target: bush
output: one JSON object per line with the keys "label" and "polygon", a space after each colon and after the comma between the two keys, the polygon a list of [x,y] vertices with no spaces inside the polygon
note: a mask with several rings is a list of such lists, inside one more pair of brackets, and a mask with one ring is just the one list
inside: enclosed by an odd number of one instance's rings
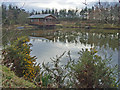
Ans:
{"label": "bush", "polygon": [[51,76],[46,80],[51,81],[49,84],[49,86],[58,87],[76,88],[111,88],[118,87],[118,83],[117,76],[118,73],[117,68],[116,66],[111,67],[110,59],[104,58],[106,59],[102,59],[100,55],[99,57],[96,53],[98,52],[94,49],[91,49],[89,52],[87,49],[79,52],[78,54],[80,54],[79,60],[72,60],[71,56],[69,51],[68,54],[69,60],[67,64],[65,65],[64,66],[59,64],[62,55],[54,60],[52,60],[53,65],[49,64],[43,64],[44,72],[46,74]]}
{"label": "bush", "polygon": [[[27,37],[20,37],[22,38],[17,38],[17,40],[10,44],[7,48],[3,50],[3,54],[4,58],[2,62],[2,63],[8,67],[10,67],[15,73],[17,75],[20,77],[24,77],[26,79],[34,82],[39,87],[47,87],[51,88],[52,87],[59,88],[63,87],[72,88],[111,88],[118,87],[119,80],[118,82],[117,77],[117,73],[118,75],[117,67],[115,66],[111,66],[111,62],[110,64],[111,59],[110,58],[106,58],[102,59],[102,57],[97,55],[97,51],[94,49],[89,50],[91,51],[86,50],[88,49],[80,51],[78,54],[80,54],[79,60],[72,60],[71,55],[70,57],[70,52],[68,52],[68,59],[69,59],[66,65],[61,65],[60,63],[60,59],[64,56],[65,52],[60,56],[52,59],[52,64],[42,64],[42,72],[40,72],[40,68],[38,63],[38,65],[36,65],[36,58],[30,56],[30,48],[31,44],[28,44],[29,40],[29,38]],[[7,79],[11,79],[10,75]]]}
{"label": "bush", "polygon": [[33,80],[37,74],[38,73],[40,72],[40,68],[38,64],[37,66],[36,63],[35,65],[36,59],[35,57],[31,57],[30,54],[31,50],[30,49],[31,44],[26,43],[29,42],[29,38],[27,37],[20,37],[22,38],[17,38],[17,40],[15,40],[15,41],[10,44],[12,45],[8,45],[6,49],[3,50],[3,56],[4,58],[2,63],[8,67],[12,68],[10,69],[14,71],[17,76],[22,77],[24,76],[24,78],[29,80]]}
{"label": "bush", "polygon": [[2,78],[1,77],[2,81],[2,87],[5,88],[36,88],[36,86],[34,85],[35,84],[29,81],[23,79],[25,78],[20,78],[15,75],[13,71],[10,71],[10,69],[3,65],[0,65],[0,71],[2,71],[2,76],[1,74]]}
{"label": "bush", "polygon": [[[62,88],[66,85],[64,85],[64,81],[66,77],[66,75],[67,75],[65,71],[65,67],[60,65],[60,59],[65,53],[65,52],[60,56],[58,57],[57,55],[56,58],[53,58],[52,61],[53,64],[49,64],[48,62],[48,64],[44,64],[43,62],[42,66],[43,64],[43,69],[44,69],[42,73],[43,73],[42,78],[43,78],[42,81],[43,82],[42,85],[47,87]],[[51,66],[53,67],[50,67]],[[44,80],[45,79],[47,80]]]}
{"label": "bush", "polygon": [[117,77],[118,71],[117,73],[117,68],[116,66],[112,67],[109,66],[111,65],[110,62],[111,60],[106,58],[104,59],[103,59],[95,53],[97,53],[98,52],[94,49],[91,49],[91,51],[89,51],[86,49],[85,51],[83,50],[79,52],[80,56],[78,61],[76,62],[72,62],[70,66],[69,64],[69,72],[71,76],[69,80],[69,82],[73,83],[72,84],[72,87],[83,88],[110,88],[117,87]]}

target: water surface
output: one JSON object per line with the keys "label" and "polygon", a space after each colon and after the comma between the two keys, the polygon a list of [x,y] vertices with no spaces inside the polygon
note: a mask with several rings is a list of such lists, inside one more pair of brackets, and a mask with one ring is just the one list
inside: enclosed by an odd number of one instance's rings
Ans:
{"label": "water surface", "polygon": [[[47,30],[45,31],[41,30],[37,30],[31,31],[30,36],[30,43],[32,43],[33,44],[32,51],[31,55],[33,55],[37,56],[37,62],[41,63],[44,62],[51,62],[51,58],[62,55],[63,52],[68,51],[66,52],[70,51],[71,53],[71,57],[76,60],[78,60],[79,56],[78,52],[83,49],[87,49],[89,50],[91,48],[96,48],[98,51],[98,53],[96,53],[104,58],[105,55],[112,58],[112,62],[113,64],[117,64],[118,62],[118,32],[114,31],[103,30],[103,32],[100,31],[102,30],[98,30],[98,32],[94,32],[89,30],[85,31],[84,29],[84,31],[77,29],[79,30],[63,30],[65,31],[57,30]],[[63,57],[61,61],[61,63],[65,64],[67,62],[68,58],[65,56],[67,56],[67,52]]]}
{"label": "water surface", "polygon": [[98,53],[96,53],[104,58],[105,54],[108,58],[109,57],[111,56],[113,65],[118,63],[118,37],[119,33],[118,30],[99,30],[101,29],[93,30],[89,30],[75,29],[71,28],[71,29],[58,30],[54,29],[55,30],[32,30],[18,31],[12,30],[6,31],[8,30],[3,30],[3,32],[2,32],[4,37],[2,42],[3,42],[4,47],[7,43],[8,44],[15,39],[16,39],[16,36],[29,36],[30,40],[29,44],[30,43],[34,44],[33,45],[31,48],[32,50],[31,55],[37,57],[37,62],[39,63],[46,62],[51,62],[51,58],[62,55],[64,51],[65,52],[66,50],[66,52],[62,59],[61,58],[61,63],[64,64],[68,61],[67,54],[68,51],[72,52],[71,53],[71,57],[76,60],[78,60],[79,56],[78,52],[83,49],[87,49],[89,50],[91,48],[96,48],[98,51]]}

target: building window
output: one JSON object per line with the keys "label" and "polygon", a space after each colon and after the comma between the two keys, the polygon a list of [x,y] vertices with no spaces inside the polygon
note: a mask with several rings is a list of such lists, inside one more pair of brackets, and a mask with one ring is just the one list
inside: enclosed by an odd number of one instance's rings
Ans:
{"label": "building window", "polygon": [[32,20],[31,18],[31,22],[34,22],[33,18]]}
{"label": "building window", "polygon": [[43,20],[44,19],[40,19],[41,23]]}
{"label": "building window", "polygon": [[39,19],[35,19],[35,22],[39,22]]}

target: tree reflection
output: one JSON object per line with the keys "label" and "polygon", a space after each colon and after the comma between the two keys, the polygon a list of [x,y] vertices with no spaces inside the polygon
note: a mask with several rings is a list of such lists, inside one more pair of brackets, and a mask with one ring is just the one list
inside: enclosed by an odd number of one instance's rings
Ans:
{"label": "tree reflection", "polygon": [[46,39],[48,39],[48,41],[57,42],[69,43],[82,44],[86,46],[87,45],[95,46],[104,47],[105,49],[110,48],[113,50],[117,49],[118,51],[118,33],[116,32],[111,32],[113,33],[108,32],[104,32],[104,29],[103,32],[93,32],[87,31],[73,30],[75,31],[67,30],[62,31],[54,30],[40,30],[24,31],[9,31],[3,30],[3,36],[4,34],[3,41],[3,45],[5,45],[12,41],[17,37],[21,36],[26,35],[37,37],[42,37],[47,38],[42,40],[42,41],[46,42]]}
{"label": "tree reflection", "polygon": [[89,45],[94,46],[99,46],[100,48],[104,47],[106,50],[108,47],[111,48],[113,50],[117,49],[118,51],[118,33],[116,32],[110,33],[102,32],[104,33],[98,32],[93,33],[95,32],[87,32],[79,31],[75,30],[77,31],[50,31],[45,33],[45,32],[41,34],[40,32],[39,34],[39,31],[34,33],[37,33],[38,36],[41,36],[46,38],[52,41],[52,42],[56,42],[60,41],[58,42],[69,43],[73,43],[78,44],[80,43],[85,45],[85,46],[89,44]]}

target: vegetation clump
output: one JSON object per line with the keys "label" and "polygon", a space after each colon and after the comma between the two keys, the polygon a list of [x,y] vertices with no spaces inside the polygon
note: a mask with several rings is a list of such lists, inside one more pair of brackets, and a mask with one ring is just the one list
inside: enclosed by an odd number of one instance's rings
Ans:
{"label": "vegetation clump", "polygon": [[[42,65],[42,69],[40,71],[40,67],[38,63],[38,65],[36,65],[36,58],[31,56],[30,55],[31,49],[30,51],[31,44],[27,42],[29,42],[29,38],[27,37],[21,37],[16,40],[8,45],[7,46],[3,51],[3,58],[4,56],[2,63],[6,66],[10,68],[16,75],[32,82],[37,86],[35,87],[48,88],[92,88],[111,88],[118,87],[119,80],[117,80],[117,75],[118,73],[117,66],[111,66],[111,62],[110,64],[111,59],[105,57],[104,59],[100,56],[98,55],[96,50],[94,49],[87,50],[83,50],[77,53],[80,55],[78,60],[74,60],[71,58],[70,51],[68,53],[68,59],[66,64],[65,65],[61,65],[60,61],[62,57],[63,55],[64,57],[65,52],[61,55],[60,56],[56,56],[56,58],[51,59],[52,61],[52,63],[46,63],[48,64],[43,63]],[[4,84],[8,78],[10,81],[13,76],[12,73],[7,79],[3,81],[4,86],[7,87],[11,87],[11,84]],[[13,79],[12,81],[9,82],[13,82]],[[5,75],[4,72],[3,75]]]}
{"label": "vegetation clump", "polygon": [[0,64],[0,69],[2,72],[2,84],[3,88],[36,88],[36,85],[33,83],[29,81],[25,80],[23,79],[25,78],[19,78],[19,77],[15,75],[15,73],[5,66],[1,65]]}
{"label": "vegetation clump", "polygon": [[51,68],[50,65],[51,64],[43,64],[44,70],[45,70],[44,73],[47,73],[49,76],[48,81],[53,81],[53,83],[48,83],[49,86],[64,87],[71,88],[114,88],[118,87],[118,83],[117,76],[118,72],[117,70],[117,66],[110,67],[110,59],[106,58],[104,59],[103,60],[101,56],[98,56],[96,53],[98,52],[94,49],[89,50],[91,51],[85,50],[83,50],[79,52],[80,55],[79,60],[76,61],[71,59],[70,55],[70,51],[68,54],[69,58],[69,60],[66,65],[62,65],[61,67],[60,62],[61,56],[56,58],[57,59],[53,61],[53,64]]}
{"label": "vegetation clump", "polygon": [[36,64],[36,60],[35,56],[31,57],[33,56],[30,56],[30,52],[31,52],[30,48],[31,44],[28,44],[29,40],[29,38],[27,37],[20,37],[22,38],[17,38],[17,40],[13,42],[9,45],[3,50],[3,55],[4,59],[3,59],[2,63],[8,67],[10,67],[12,71],[14,71],[17,76],[22,77],[23,77],[28,80],[32,81],[35,77],[37,74],[38,72],[39,74],[40,70],[39,63],[37,66]]}
{"label": "vegetation clump", "polygon": [[107,58],[103,59],[102,58],[102,57],[96,54],[98,52],[94,49],[89,50],[91,51],[85,50],[83,50],[79,52],[80,56],[78,61],[76,62],[72,62],[70,66],[69,67],[69,73],[71,74],[71,78],[69,82],[71,82],[73,86],[73,87],[82,88],[110,88],[117,87],[117,85],[118,85],[116,81],[117,81],[117,67],[115,66],[111,67],[110,64],[111,66],[110,62],[111,60]]}

